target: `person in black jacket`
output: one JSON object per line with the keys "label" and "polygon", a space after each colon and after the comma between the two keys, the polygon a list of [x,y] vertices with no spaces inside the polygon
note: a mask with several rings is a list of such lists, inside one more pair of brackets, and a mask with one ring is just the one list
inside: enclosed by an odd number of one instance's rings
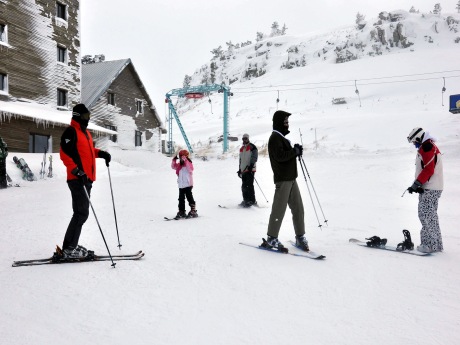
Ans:
{"label": "person in black jacket", "polygon": [[242,184],[241,191],[242,189],[243,200],[240,204],[241,207],[250,207],[257,204],[257,202],[255,198],[254,183],[256,168],[256,163],[258,159],[258,150],[256,146],[249,141],[249,135],[245,133],[242,138],[243,144],[240,149],[239,160],[239,169],[237,172],[238,176],[242,179]]}
{"label": "person in black jacket", "polygon": [[302,156],[303,150],[302,146],[298,144],[291,146],[291,142],[285,137],[289,133],[289,119],[290,113],[279,110],[274,113],[273,120],[273,130],[268,143],[268,149],[270,161],[274,176],[274,182],[276,187],[268,226],[267,239],[261,246],[286,251],[288,251],[278,239],[278,234],[288,205],[291,210],[294,228],[296,236],[296,245],[301,249],[305,251],[309,251],[308,242],[305,236],[304,211],[303,204],[299,188],[296,181],[297,175],[297,157]]}

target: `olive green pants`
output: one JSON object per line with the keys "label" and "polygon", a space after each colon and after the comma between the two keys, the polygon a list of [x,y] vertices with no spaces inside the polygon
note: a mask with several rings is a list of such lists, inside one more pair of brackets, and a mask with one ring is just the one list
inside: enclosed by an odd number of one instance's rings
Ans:
{"label": "olive green pants", "polygon": [[288,205],[291,210],[294,229],[296,236],[302,236],[305,234],[304,213],[303,203],[298,185],[295,179],[292,181],[282,181],[275,184],[276,187],[268,227],[267,235],[274,237],[278,237],[281,225]]}

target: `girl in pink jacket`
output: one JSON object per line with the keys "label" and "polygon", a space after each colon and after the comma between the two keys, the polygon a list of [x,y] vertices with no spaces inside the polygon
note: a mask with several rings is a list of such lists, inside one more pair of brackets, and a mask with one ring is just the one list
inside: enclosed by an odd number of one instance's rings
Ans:
{"label": "girl in pink jacket", "polygon": [[[196,209],[196,204],[192,194],[193,182],[193,171],[194,169],[193,164],[189,156],[189,152],[186,150],[181,150],[178,155],[172,158],[171,168],[175,170],[178,177],[179,197],[178,212],[175,219],[184,218],[193,218],[198,217]],[[185,209],[185,197],[188,202],[191,209],[187,216]]]}

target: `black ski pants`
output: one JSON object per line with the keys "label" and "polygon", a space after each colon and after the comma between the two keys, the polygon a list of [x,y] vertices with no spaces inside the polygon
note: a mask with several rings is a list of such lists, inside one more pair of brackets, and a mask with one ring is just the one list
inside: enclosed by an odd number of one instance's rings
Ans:
{"label": "black ski pants", "polygon": [[255,198],[254,183],[254,173],[250,172],[248,172],[242,174],[242,184],[241,191],[242,189],[243,200],[246,202],[250,202],[254,203],[256,202]]}
{"label": "black ski pants", "polygon": [[[88,218],[89,214],[89,201],[84,190],[83,183],[79,180],[70,180],[67,181],[69,188],[71,192],[72,200],[73,215],[69,224],[65,235],[62,249],[72,248],[76,248],[78,244],[83,224],[85,223]],[[92,182],[88,181],[86,184],[86,190],[90,196],[92,186]]]}
{"label": "black ski pants", "polygon": [[192,191],[193,185],[189,187],[183,188],[179,188],[179,203],[178,205],[179,211],[184,211],[185,213],[185,198],[186,198],[192,210],[196,209],[195,208],[195,201],[193,197]]}

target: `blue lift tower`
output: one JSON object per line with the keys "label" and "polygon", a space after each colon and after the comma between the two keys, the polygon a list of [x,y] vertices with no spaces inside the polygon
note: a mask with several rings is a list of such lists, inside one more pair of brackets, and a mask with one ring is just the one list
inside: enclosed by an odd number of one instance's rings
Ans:
{"label": "blue lift tower", "polygon": [[184,97],[193,99],[202,98],[205,94],[209,94],[216,91],[219,93],[223,93],[224,98],[223,107],[224,105],[223,128],[223,151],[224,153],[228,151],[228,121],[229,115],[228,104],[228,100],[231,95],[229,86],[224,85],[214,84],[206,85],[193,86],[172,90],[167,93],[165,101],[168,105],[169,112],[168,131],[168,154],[172,155],[174,149],[172,135],[172,119],[174,117],[183,137],[189,151],[190,153],[194,152],[184,130],[172,101],[171,100],[171,96]]}

